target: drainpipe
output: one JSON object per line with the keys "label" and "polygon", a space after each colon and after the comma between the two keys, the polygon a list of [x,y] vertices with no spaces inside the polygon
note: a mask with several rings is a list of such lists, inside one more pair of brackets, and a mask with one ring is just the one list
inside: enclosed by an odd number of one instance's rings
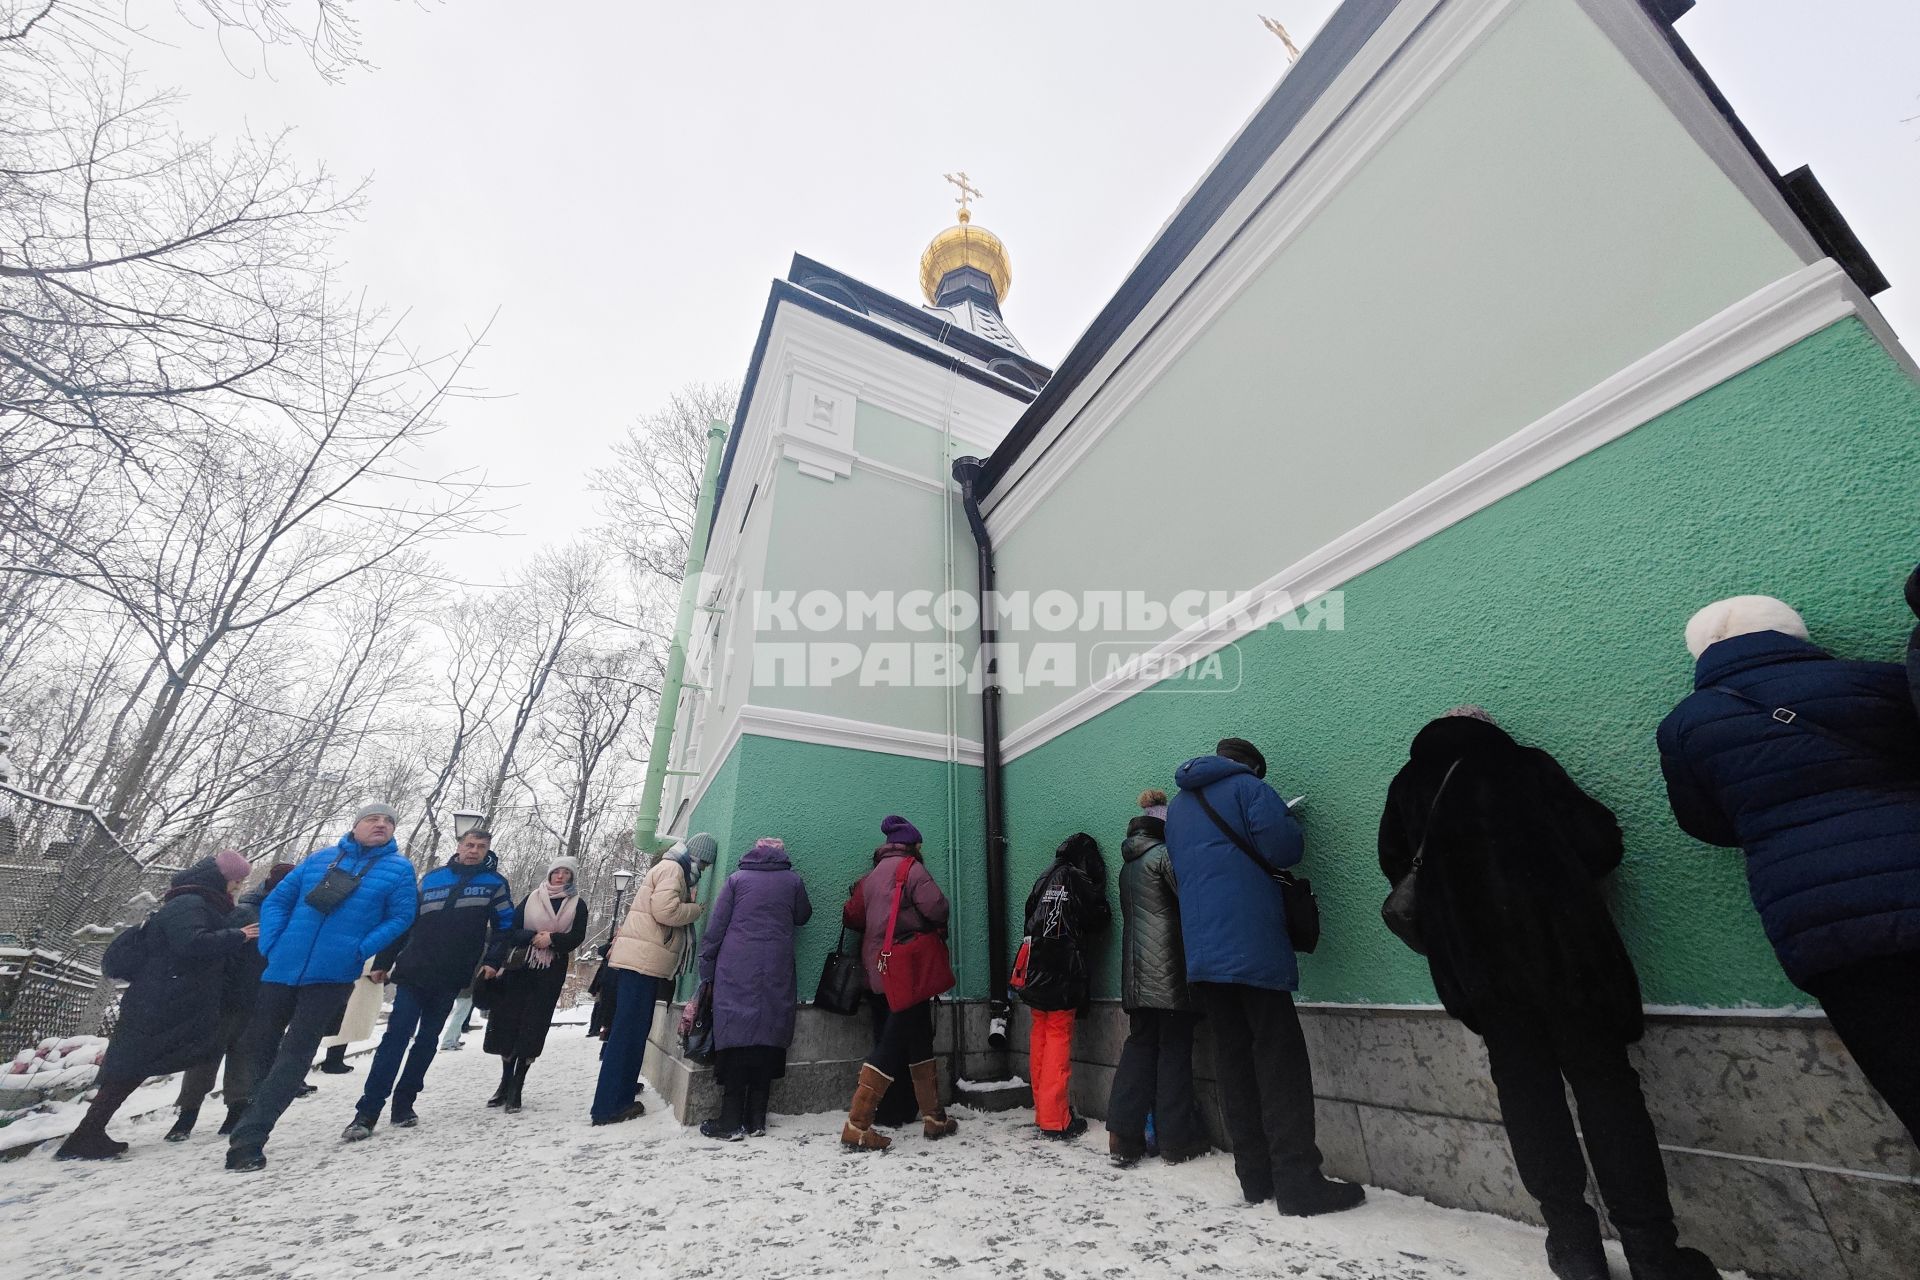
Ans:
{"label": "drainpipe", "polygon": [[634,834],[635,849],[644,857],[656,851],[660,806],[683,683],[687,647],[708,545],[718,472],[728,424],[715,420],[710,422],[707,434],[707,455],[692,530],[676,624],[672,637]]}
{"label": "drainpipe", "polygon": [[975,486],[986,462],[972,456],[956,459],[952,469],[978,550],[978,586],[980,605],[980,651],[986,662],[982,690],[982,727],[984,766],[984,810],[989,960],[989,1047],[998,1051],[1007,1047],[1008,1034],[1007,860],[1008,841],[1006,834],[1001,756],[1000,702],[1002,690],[998,681],[997,629],[990,608],[994,595],[994,569],[990,536],[980,511]]}

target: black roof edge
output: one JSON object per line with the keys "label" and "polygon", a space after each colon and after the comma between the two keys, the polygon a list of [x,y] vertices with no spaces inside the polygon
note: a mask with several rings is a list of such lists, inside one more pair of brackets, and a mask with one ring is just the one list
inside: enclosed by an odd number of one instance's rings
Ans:
{"label": "black roof edge", "polygon": [[1114,295],[1096,316],[1032,404],[987,461],[978,485],[981,496],[989,495],[1055,411],[1082,382],[1249,183],[1270,156],[1399,4],[1398,0],[1348,0],[1336,10],[1287,74],[1189,196]]}
{"label": "black roof edge", "polygon": [[1833,258],[1869,298],[1889,288],[1888,280],[1807,165],[1783,177],[1681,35],[1673,28],[1673,22],[1693,7],[1693,0],[1638,0],[1662,30],[1673,52],[1798,218],[1824,255]]}
{"label": "black roof edge", "polygon": [[[709,537],[717,522],[747,413],[754,395],[779,305],[789,303],[844,324],[897,349],[930,362],[950,367],[955,373],[1021,401],[1033,401],[1034,390],[966,363],[957,352],[943,356],[932,343],[919,341],[788,280],[775,279],[772,285],[736,408],[722,460],[709,521]],[[796,267],[802,262],[884,298],[889,296],[797,255]],[[1003,349],[994,347],[995,352],[1011,356]]]}
{"label": "black roof edge", "polygon": [[846,288],[870,311],[886,315],[921,331],[932,341],[952,346],[980,360],[1011,359],[1029,367],[1043,382],[1052,372],[1047,366],[1029,356],[957,327],[926,310],[802,254],[795,253],[787,279],[797,285],[809,277],[824,277]]}

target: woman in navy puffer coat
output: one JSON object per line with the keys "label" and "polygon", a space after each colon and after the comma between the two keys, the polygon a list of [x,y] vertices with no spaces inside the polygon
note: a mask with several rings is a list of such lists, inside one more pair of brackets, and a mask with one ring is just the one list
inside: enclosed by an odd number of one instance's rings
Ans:
{"label": "woman in navy puffer coat", "polygon": [[1746,596],[1718,602],[1696,614],[1687,627],[1688,647],[1697,659],[1695,689],[1660,725],[1658,741],[1672,809],[1681,827],[1702,841],[1745,850],[1751,896],[1788,978],[1820,1000],[1840,1038],[1910,1132],[1920,1135],[1920,1040],[1911,1030],[1920,1020],[1920,727],[1901,665],[1837,659],[1810,642],[1805,624],[1793,609],[1770,597]]}

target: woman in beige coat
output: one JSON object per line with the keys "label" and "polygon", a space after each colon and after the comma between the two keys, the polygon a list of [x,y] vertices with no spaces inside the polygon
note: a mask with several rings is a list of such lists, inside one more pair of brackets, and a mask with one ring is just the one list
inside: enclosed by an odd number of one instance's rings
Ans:
{"label": "woman in beige coat", "polygon": [[602,1054],[599,1078],[590,1116],[593,1125],[617,1123],[643,1115],[644,1109],[637,1097],[646,1046],[660,990],[677,975],[688,952],[690,927],[706,909],[694,896],[702,871],[714,862],[719,845],[712,835],[700,832],[662,856],[648,873],[627,914],[615,934],[607,962],[616,985],[615,1014]]}

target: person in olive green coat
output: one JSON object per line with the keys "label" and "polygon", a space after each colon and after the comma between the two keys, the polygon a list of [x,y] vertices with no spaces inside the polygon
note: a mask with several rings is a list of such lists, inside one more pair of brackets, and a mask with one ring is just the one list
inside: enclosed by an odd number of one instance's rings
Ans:
{"label": "person in olive green coat", "polygon": [[1129,1033],[1114,1077],[1107,1115],[1110,1153],[1115,1164],[1128,1168],[1146,1154],[1146,1125],[1151,1112],[1162,1157],[1173,1164],[1206,1152],[1208,1145],[1194,1101],[1192,1052],[1195,1018],[1189,997],[1176,880],[1164,840],[1167,796],[1153,788],[1139,796],[1140,814],[1130,821],[1122,848],[1123,864],[1119,878],[1122,919],[1122,1002],[1129,1019]]}

